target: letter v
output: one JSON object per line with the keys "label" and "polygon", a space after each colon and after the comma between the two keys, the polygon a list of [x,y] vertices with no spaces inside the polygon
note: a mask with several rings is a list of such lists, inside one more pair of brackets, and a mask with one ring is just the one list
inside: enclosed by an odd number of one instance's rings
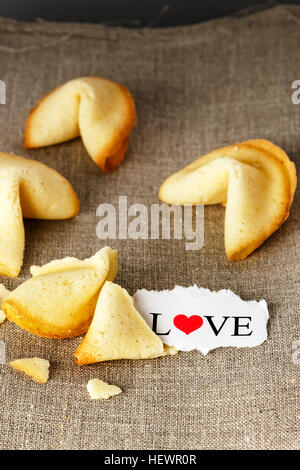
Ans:
{"label": "letter v", "polygon": [[212,319],[214,317],[212,316],[203,316],[208,319],[207,320],[215,335],[217,336],[220,332],[225,324],[228,318],[231,318],[228,316],[223,316],[224,319],[219,329],[217,329]]}

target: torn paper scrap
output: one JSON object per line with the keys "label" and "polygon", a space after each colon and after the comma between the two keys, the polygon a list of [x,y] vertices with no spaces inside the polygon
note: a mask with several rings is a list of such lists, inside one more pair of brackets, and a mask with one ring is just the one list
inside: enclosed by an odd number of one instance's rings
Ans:
{"label": "torn paper scrap", "polygon": [[206,354],[213,349],[221,347],[255,347],[263,343],[267,338],[267,326],[269,315],[266,300],[254,301],[245,301],[228,289],[215,292],[194,285],[188,288],[177,286],[172,290],[150,291],[144,289],[138,290],[134,296],[135,307],[147,323],[166,345],[173,346],[179,350],[188,351],[196,349]]}

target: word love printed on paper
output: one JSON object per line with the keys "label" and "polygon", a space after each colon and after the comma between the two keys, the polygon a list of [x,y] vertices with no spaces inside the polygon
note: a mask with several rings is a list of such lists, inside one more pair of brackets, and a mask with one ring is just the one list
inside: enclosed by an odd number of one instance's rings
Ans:
{"label": "word love printed on paper", "polygon": [[267,338],[267,324],[269,316],[266,300],[254,301],[244,301],[230,290],[221,290],[217,292],[213,292],[207,289],[194,286],[186,288],[177,286],[172,290],[154,291],[138,290],[134,297],[135,306],[146,322],[156,334],[160,336],[163,342],[174,347],[179,350],[187,351],[197,349],[206,355],[210,350],[220,347],[253,347],[262,344]]}

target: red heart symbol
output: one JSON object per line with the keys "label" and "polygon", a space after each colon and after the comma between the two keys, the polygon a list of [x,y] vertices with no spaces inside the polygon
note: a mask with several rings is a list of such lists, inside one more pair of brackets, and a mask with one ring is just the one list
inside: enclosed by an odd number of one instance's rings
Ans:
{"label": "red heart symbol", "polygon": [[198,315],[193,315],[189,317],[185,316],[187,315],[180,314],[180,315],[175,316],[173,320],[174,326],[183,332],[188,335],[189,334],[198,329],[203,325],[203,318]]}

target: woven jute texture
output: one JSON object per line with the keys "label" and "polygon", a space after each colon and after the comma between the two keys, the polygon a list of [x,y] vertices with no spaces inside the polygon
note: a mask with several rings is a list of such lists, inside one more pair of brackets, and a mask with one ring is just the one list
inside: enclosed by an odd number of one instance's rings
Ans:
{"label": "woven jute texture", "polygon": [[[0,279],[10,289],[29,278],[29,266],[70,255],[82,258],[93,254],[106,243],[96,237],[96,208],[101,203],[109,202],[117,206],[120,195],[128,195],[128,203],[157,204],[159,184],[169,175],[201,155],[217,147],[253,138],[266,138],[283,147],[300,168],[300,106],[292,103],[292,81],[299,79],[300,41],[300,7],[279,7],[242,18],[227,18],[193,26],[161,30],[128,30],[95,25],[28,23],[0,20],[0,77],[7,85],[7,103],[0,106],[0,150],[30,157],[54,167],[70,180],[80,197],[81,213],[72,221],[26,221],[26,247],[24,264],[20,276],[16,280]],[[300,240],[298,231],[300,212],[298,191],[290,215],[285,224],[245,261],[232,263],[225,257],[223,227],[224,208],[220,206],[205,207],[205,245],[201,251],[185,251],[185,240],[114,240],[108,244],[119,249],[120,267],[116,281],[133,294],[137,288],[159,289],[195,284],[212,289],[230,288],[244,299],[266,299],[270,311],[269,338],[262,346],[250,349],[223,348],[212,351],[205,357],[198,352],[180,353],[176,356],[143,361],[117,361],[80,367],[73,362],[73,353],[82,338],[61,341],[38,338],[7,321],[0,329],[0,339],[6,343],[7,365],[0,365],[0,448],[9,449],[297,449],[300,443],[299,377],[300,367],[292,344],[300,338],[299,283]],[[80,139],[48,148],[26,151],[23,146],[23,130],[27,113],[41,96],[72,77],[98,75],[123,83],[131,90],[137,105],[138,124],[134,130],[125,160],[113,174],[105,175],[99,170],[85,151]],[[45,385],[36,384],[10,368],[8,362],[15,358],[33,356],[48,358],[51,363],[50,381]],[[105,402],[90,401],[85,387],[88,379],[97,377],[123,388],[123,394]]]}

